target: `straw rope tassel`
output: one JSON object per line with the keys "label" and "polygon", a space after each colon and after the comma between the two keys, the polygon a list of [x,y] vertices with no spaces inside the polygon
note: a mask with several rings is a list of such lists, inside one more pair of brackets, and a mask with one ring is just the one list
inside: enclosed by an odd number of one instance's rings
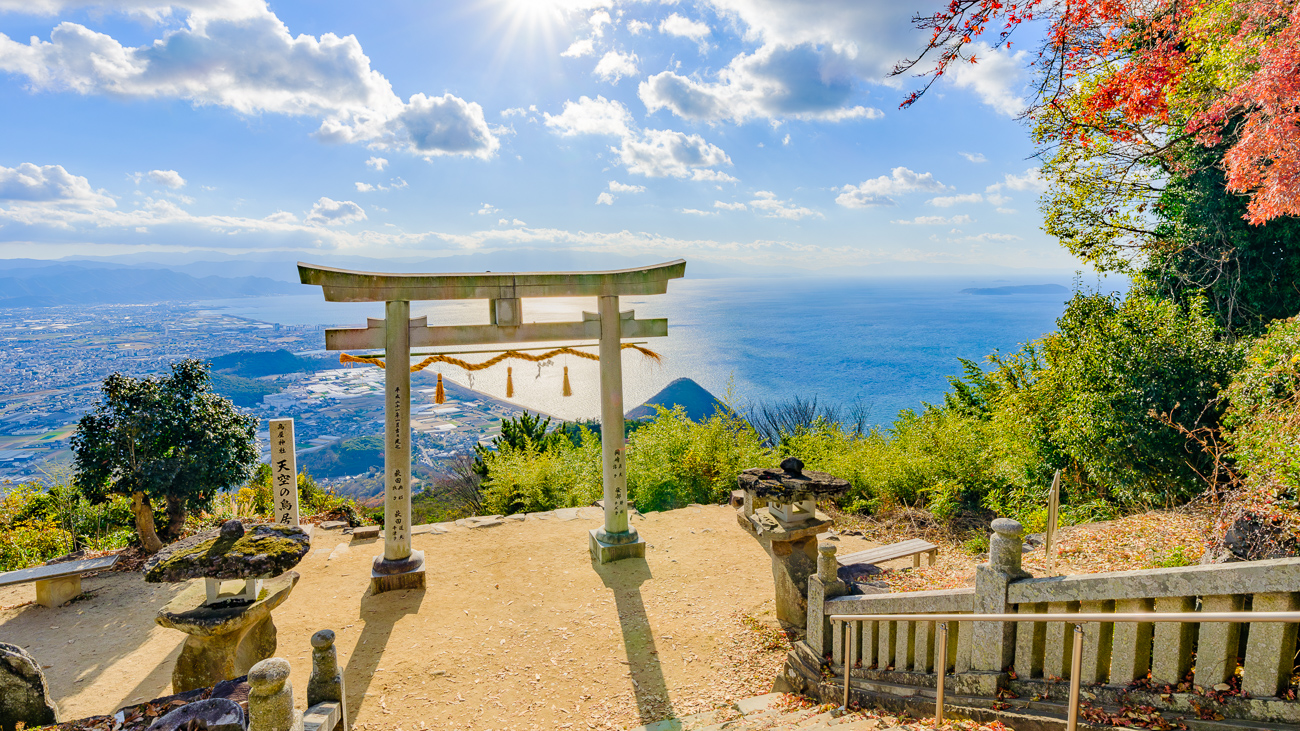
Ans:
{"label": "straw rope tassel", "polygon": [[445,400],[445,395],[443,381],[443,375],[440,373],[437,374],[437,380],[435,398],[435,404],[443,404]]}
{"label": "straw rope tassel", "polygon": [[572,391],[569,379],[569,370],[567,364],[563,370],[563,378],[562,397],[571,397],[573,392]]}
{"label": "straw rope tassel", "polygon": [[512,398],[514,394],[514,389],[512,375],[513,367],[507,367],[507,375],[506,394],[507,398]]}

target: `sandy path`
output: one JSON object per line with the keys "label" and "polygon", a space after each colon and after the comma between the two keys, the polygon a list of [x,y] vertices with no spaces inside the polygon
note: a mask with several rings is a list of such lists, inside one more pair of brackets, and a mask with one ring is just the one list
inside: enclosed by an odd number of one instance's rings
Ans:
{"label": "sandy path", "polygon": [[[652,547],[644,563],[629,560],[595,570],[587,555],[587,530],[600,524],[596,517],[568,521],[536,520],[414,538],[414,547],[426,551],[428,589],[367,596],[370,561],[382,549],[378,541],[350,543],[338,532],[321,532],[298,570],[304,575],[290,599],[275,612],[280,654],[292,663],[298,706],[303,707],[310,664],[310,635],[321,627],[334,629],[357,729],[478,729],[630,726],[711,708],[734,699],[768,691],[784,652],[755,650],[761,635],[741,621],[745,613],[773,627],[770,562],[756,541],[738,527],[732,508],[706,505],[633,519]],[[25,645],[43,665],[65,719],[108,712],[129,701],[165,695],[181,636],[153,625],[154,614],[181,586],[144,584],[138,575],[111,574],[85,581],[96,597],[53,610],[30,604],[0,611],[0,640]],[[29,586],[0,589],[0,607],[32,599]],[[860,550],[873,544],[846,536],[840,551]],[[341,543],[349,548],[331,561],[328,556]]]}

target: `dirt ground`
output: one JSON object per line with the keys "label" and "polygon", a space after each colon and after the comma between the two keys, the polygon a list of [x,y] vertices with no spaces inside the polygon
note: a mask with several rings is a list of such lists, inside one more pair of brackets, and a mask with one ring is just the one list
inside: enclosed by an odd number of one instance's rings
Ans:
{"label": "dirt ground", "polygon": [[[635,517],[633,523],[650,544],[645,562],[625,561],[595,569],[588,558],[587,531],[600,524],[598,509],[583,509],[581,519],[510,521],[505,525],[414,536],[413,545],[426,553],[427,590],[368,595],[369,563],[383,548],[377,540],[354,542],[338,531],[318,531],[311,552],[297,568],[303,577],[286,603],[275,611],[280,656],[291,661],[297,705],[303,708],[310,665],[310,635],[321,628],[334,629],[355,729],[503,729],[628,727],[719,707],[737,699],[768,692],[784,654],[772,612],[773,586],[769,560],[757,542],[737,526],[734,509],[709,505]],[[33,604],[33,586],[0,588],[0,640],[25,646],[43,666],[64,720],[111,712],[122,705],[168,694],[182,634],[153,624],[156,611],[185,586],[144,584],[140,574],[112,573],[84,580],[89,597],[52,610]],[[841,537],[841,553],[877,545],[860,538]]]}

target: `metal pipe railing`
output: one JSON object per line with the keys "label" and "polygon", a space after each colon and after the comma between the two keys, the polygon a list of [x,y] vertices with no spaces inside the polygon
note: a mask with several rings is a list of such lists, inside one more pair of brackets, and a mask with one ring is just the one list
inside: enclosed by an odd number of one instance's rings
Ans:
{"label": "metal pipe railing", "polygon": [[848,707],[850,690],[850,623],[856,621],[881,621],[936,622],[937,642],[935,659],[936,685],[936,726],[943,723],[944,681],[947,670],[947,623],[984,621],[1007,622],[1058,622],[1074,624],[1073,650],[1071,661],[1070,690],[1067,731],[1077,731],[1084,624],[1124,622],[1149,623],[1195,623],[1226,622],[1247,624],[1272,622],[1300,623],[1300,611],[1256,612],[1104,613],[1088,613],[964,614],[960,613],[928,614],[829,615],[828,621],[844,623],[843,663],[844,667],[844,709]]}

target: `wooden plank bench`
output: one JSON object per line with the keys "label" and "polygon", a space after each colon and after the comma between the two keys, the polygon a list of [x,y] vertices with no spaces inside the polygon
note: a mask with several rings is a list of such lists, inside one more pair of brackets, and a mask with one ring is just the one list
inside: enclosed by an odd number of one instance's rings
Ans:
{"label": "wooden plank bench", "polygon": [[928,565],[933,566],[937,556],[937,545],[921,539],[911,539],[904,541],[876,548],[836,557],[840,565],[845,566],[864,564],[877,564],[905,557],[911,556],[913,560],[913,568],[920,568],[921,554],[926,554],[928,558]]}
{"label": "wooden plank bench", "polygon": [[112,567],[118,559],[117,555],[51,564],[13,571],[0,574],[0,587],[34,582],[36,589],[36,602],[42,606],[57,607],[82,593],[81,582],[81,574],[90,572],[104,570]]}

